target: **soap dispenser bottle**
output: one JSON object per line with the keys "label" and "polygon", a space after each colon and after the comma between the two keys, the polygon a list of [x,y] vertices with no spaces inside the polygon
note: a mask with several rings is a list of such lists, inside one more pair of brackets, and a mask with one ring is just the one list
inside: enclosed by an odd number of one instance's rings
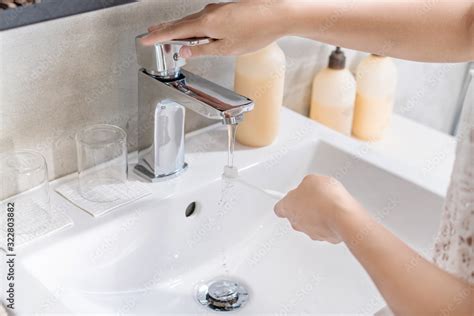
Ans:
{"label": "soap dispenser bottle", "polygon": [[353,117],[353,113],[356,91],[356,85],[354,77],[349,70],[345,68],[345,55],[339,46],[331,54],[329,58],[328,67],[323,69],[314,77],[312,89],[312,94],[310,110],[310,118],[346,135],[350,135]]}
{"label": "soap dispenser bottle", "polygon": [[244,119],[239,125],[237,129],[236,136],[237,141],[244,145],[254,147],[261,147],[271,144],[277,136],[279,128],[281,107],[283,99],[284,81],[286,65],[285,55],[278,45],[274,42],[268,46],[255,52],[237,57],[235,71],[234,90],[238,93],[246,96],[252,99],[255,105],[253,111],[244,114]]}
{"label": "soap dispenser bottle", "polygon": [[368,141],[376,141],[383,138],[390,124],[392,113],[397,80],[397,70],[392,58],[371,54],[362,60],[357,69],[357,94],[354,115],[352,135],[357,138]]}

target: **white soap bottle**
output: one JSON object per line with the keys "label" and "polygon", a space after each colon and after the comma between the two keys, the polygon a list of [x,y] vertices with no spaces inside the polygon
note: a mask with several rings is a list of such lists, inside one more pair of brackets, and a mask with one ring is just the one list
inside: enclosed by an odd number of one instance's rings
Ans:
{"label": "white soap bottle", "polygon": [[383,138],[390,124],[395,96],[397,77],[397,70],[395,65],[391,58],[372,54],[361,61],[357,69],[357,93],[352,132],[353,136],[366,141],[376,141]]}
{"label": "white soap bottle", "polygon": [[356,84],[353,76],[348,69],[345,68],[345,56],[339,46],[330,54],[328,67],[320,71],[315,77],[313,81],[312,94],[310,112],[310,118],[346,135],[350,135],[353,117],[353,113],[356,91]]}

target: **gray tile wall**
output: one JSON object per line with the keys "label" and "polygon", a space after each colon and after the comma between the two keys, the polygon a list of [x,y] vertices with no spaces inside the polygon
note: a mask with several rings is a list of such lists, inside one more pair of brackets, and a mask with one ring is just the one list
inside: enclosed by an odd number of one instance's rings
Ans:
{"label": "gray tile wall", "polygon": [[[208,1],[164,0],[158,1],[150,0],[0,32],[0,152],[26,148],[37,150],[44,154],[48,162],[50,177],[53,178],[73,172],[76,166],[74,139],[75,132],[84,125],[99,122],[115,124],[125,128],[129,136],[129,149],[134,151],[136,144],[136,129],[137,69],[134,46],[134,36],[146,31],[146,27],[154,23],[174,19],[199,9]],[[397,111],[428,125],[445,131],[449,130],[450,123],[465,64],[448,66],[413,63],[399,61],[400,78]],[[324,66],[331,47],[299,38],[286,38],[279,41],[288,58],[284,104],[302,113],[307,113],[312,78],[315,72]],[[233,57],[220,58],[203,58],[190,61],[186,68],[227,87],[233,86]],[[192,130],[209,123],[187,111],[187,130]],[[351,67],[354,68],[361,55],[356,52],[348,52]],[[407,111],[402,109],[405,104],[410,104]]]}

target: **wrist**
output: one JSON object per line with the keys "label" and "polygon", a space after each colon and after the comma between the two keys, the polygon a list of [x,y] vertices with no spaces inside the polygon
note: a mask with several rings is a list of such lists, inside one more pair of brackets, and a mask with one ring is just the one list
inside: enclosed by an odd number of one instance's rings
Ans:
{"label": "wrist", "polygon": [[362,238],[363,238],[372,222],[372,220],[370,216],[364,208],[357,201],[353,201],[350,205],[340,207],[339,211],[333,216],[332,225],[334,231],[340,238],[343,242],[349,245],[353,244],[357,242]]}
{"label": "wrist", "polygon": [[285,36],[289,36],[298,33],[295,29],[297,23],[295,22],[299,20],[299,13],[297,1],[287,0],[283,0],[274,4],[275,8],[272,21],[270,21],[271,25],[275,26],[277,33],[277,37],[280,38]]}
{"label": "wrist", "polygon": [[283,0],[277,3],[280,19],[275,23],[279,23],[282,29],[283,36],[306,36],[308,29],[313,29],[313,24],[318,20],[319,10],[315,10],[316,6],[319,5],[309,1],[305,1]]}

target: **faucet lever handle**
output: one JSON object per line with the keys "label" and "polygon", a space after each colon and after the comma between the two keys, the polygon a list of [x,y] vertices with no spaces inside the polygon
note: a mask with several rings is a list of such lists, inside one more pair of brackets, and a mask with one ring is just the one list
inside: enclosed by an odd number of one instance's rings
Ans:
{"label": "faucet lever handle", "polygon": [[167,79],[175,78],[179,76],[180,72],[180,68],[186,64],[186,60],[179,55],[179,51],[182,46],[195,46],[210,43],[212,39],[205,37],[173,40],[156,43],[154,45],[146,46],[141,43],[141,38],[148,34],[143,34],[136,37],[135,44],[136,44],[137,60],[138,64],[144,68],[145,68],[148,73]]}
{"label": "faucet lever handle", "polygon": [[167,44],[185,46],[195,46],[199,45],[208,44],[212,41],[212,39],[208,37],[192,37],[194,38],[178,39],[161,42],[156,44]]}

